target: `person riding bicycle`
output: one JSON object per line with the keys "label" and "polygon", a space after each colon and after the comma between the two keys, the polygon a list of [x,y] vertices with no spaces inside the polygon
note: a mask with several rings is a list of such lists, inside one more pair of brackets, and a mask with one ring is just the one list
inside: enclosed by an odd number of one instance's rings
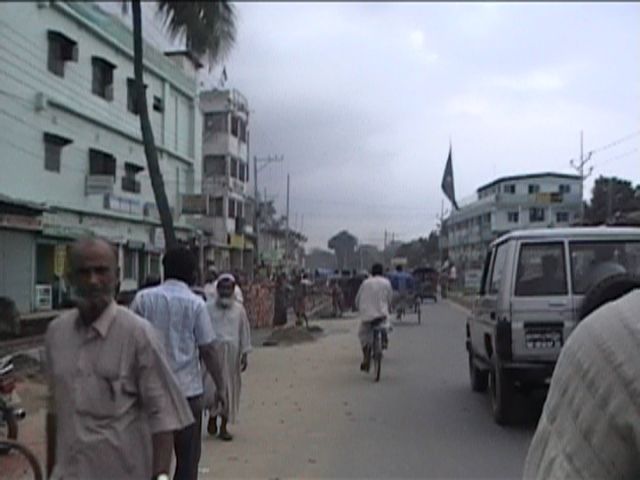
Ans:
{"label": "person riding bicycle", "polygon": [[383,274],[383,266],[378,263],[373,265],[371,272],[372,276],[363,281],[357,293],[355,303],[360,315],[361,321],[358,334],[363,353],[363,361],[360,367],[362,371],[370,371],[371,348],[373,339],[373,329],[380,324],[384,325],[383,344],[386,344],[386,331],[389,326],[389,310],[393,295],[393,290],[390,282]]}
{"label": "person riding bicycle", "polygon": [[416,291],[416,282],[411,274],[403,271],[402,265],[397,265],[395,272],[389,275],[389,279],[394,293],[393,305],[395,306],[397,313],[398,320],[408,305],[411,305]]}

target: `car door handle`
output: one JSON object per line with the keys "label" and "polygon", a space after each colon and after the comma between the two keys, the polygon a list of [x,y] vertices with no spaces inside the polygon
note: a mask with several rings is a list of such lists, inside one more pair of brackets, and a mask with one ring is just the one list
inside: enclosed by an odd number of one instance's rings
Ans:
{"label": "car door handle", "polygon": [[549,302],[548,305],[550,307],[566,307],[567,303],[565,302]]}

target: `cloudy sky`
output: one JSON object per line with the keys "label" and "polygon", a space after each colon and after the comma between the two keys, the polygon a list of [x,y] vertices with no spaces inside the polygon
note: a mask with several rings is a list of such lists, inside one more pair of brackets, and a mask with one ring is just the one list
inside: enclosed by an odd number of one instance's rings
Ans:
{"label": "cloudy sky", "polygon": [[[453,147],[455,186],[458,200],[472,195],[477,187],[499,176],[550,170],[572,174],[569,160],[580,155],[580,130],[584,130],[585,152],[625,140],[593,154],[594,173],[585,186],[590,190],[595,175],[619,175],[640,184],[640,3],[553,3],[505,4],[453,3],[237,3],[238,42],[225,63],[229,86],[240,90],[249,100],[251,111],[251,155],[283,154],[286,161],[266,167],[260,174],[260,185],[284,212],[287,171],[291,176],[291,222],[309,236],[309,246],[325,246],[330,235],[347,228],[364,243],[382,244],[385,228],[401,241],[427,234],[434,227],[443,197],[440,185],[450,139]],[[162,43],[162,32],[152,21],[152,6],[147,4],[147,33],[154,42]],[[222,68],[218,65],[205,81],[215,86]]]}

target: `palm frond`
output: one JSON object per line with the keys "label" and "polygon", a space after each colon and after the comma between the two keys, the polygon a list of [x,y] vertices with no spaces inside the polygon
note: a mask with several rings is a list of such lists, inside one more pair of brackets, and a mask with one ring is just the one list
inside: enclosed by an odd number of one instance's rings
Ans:
{"label": "palm frond", "polygon": [[187,48],[198,57],[204,60],[211,66],[219,62],[225,58],[231,49],[236,39],[236,18],[234,6],[228,1],[213,0],[196,2],[168,1],[158,1],[158,14],[162,17],[165,30],[173,40],[178,39],[185,40]]}

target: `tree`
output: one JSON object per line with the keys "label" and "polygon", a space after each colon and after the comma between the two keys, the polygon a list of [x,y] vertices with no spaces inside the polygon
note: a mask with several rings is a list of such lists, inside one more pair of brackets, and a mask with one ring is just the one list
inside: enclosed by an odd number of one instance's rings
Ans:
{"label": "tree", "polygon": [[[163,16],[166,29],[173,39],[184,36],[187,50],[200,58],[205,57],[210,67],[226,55],[235,41],[235,12],[230,2],[225,1],[182,2],[178,1],[158,1],[158,12]],[[143,41],[141,7],[140,0],[132,0],[133,39],[134,59],[134,74],[137,104],[140,120],[141,131],[150,179],[164,234],[167,248],[175,246],[177,242],[171,213],[167,197],[150,120],[143,78]]]}
{"label": "tree", "polygon": [[601,176],[595,181],[590,202],[585,210],[585,220],[591,224],[600,224],[612,221],[616,216],[623,215],[630,212],[640,210],[640,185],[634,188],[631,182],[617,177],[607,177]]}

